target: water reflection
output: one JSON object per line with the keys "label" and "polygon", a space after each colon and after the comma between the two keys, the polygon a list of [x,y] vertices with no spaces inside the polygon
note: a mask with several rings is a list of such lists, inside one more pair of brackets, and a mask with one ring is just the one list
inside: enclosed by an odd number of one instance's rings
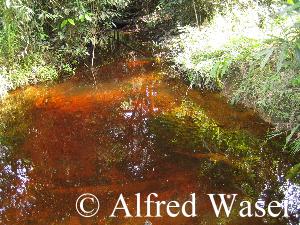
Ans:
{"label": "water reflection", "polygon": [[290,219],[289,224],[292,225],[296,225],[300,223],[300,186],[293,183],[289,181],[286,181],[281,187],[280,189],[284,196],[283,200],[289,201],[288,202],[288,208]]}
{"label": "water reflection", "polygon": [[[145,224],[145,220],[137,218],[130,220],[111,220],[107,218],[113,197],[122,192],[131,197],[138,191],[144,195],[158,191],[164,200],[186,199],[192,191],[201,194],[224,192],[232,193],[237,192],[253,201],[262,198],[266,200],[276,198],[289,199],[291,219],[289,223],[299,220],[299,187],[287,181],[278,180],[278,175],[287,170],[287,166],[291,159],[276,150],[276,143],[266,143],[263,136],[268,125],[263,123],[252,112],[229,107],[225,101],[213,94],[202,94],[192,91],[187,93],[187,86],[177,81],[166,79],[160,75],[165,70],[150,60],[123,60],[97,68],[93,72],[94,78],[87,73],[80,73],[70,80],[51,86],[36,86],[14,92],[2,105],[0,115],[1,119],[0,134],[1,144],[10,148],[1,148],[0,162],[1,170],[0,178],[1,218],[5,224]],[[243,220],[236,215],[229,219],[223,217],[218,219],[212,216],[212,210],[205,199],[201,199],[200,218],[192,219],[180,217],[172,220],[166,217],[146,222],[146,224],[257,224],[286,224],[286,222],[268,219],[262,220]],[[101,196],[103,207],[99,215],[91,222],[80,218],[72,206],[80,193],[91,192]],[[135,202],[129,202],[129,208],[134,210]]]}
{"label": "water reflection", "polygon": [[29,197],[27,188],[30,180],[29,174],[33,168],[27,161],[27,163],[22,159],[12,159],[10,155],[10,150],[6,147],[0,145],[0,193],[2,205],[0,207],[0,212],[1,218],[9,219],[9,215],[15,215],[16,211],[19,218],[25,217],[29,213],[33,206],[35,200]]}
{"label": "water reflection", "polygon": [[155,105],[157,93],[155,85],[157,81],[153,78],[151,82],[147,83],[134,82],[133,90],[139,94],[130,97],[126,100],[121,103],[121,109],[122,109],[125,121],[125,130],[121,135],[115,136],[114,141],[118,142],[122,140],[126,140],[124,144],[127,151],[125,163],[129,171],[133,177],[138,178],[143,178],[145,172],[150,169],[154,170],[152,162],[153,155],[155,152],[153,141],[154,136],[149,129],[148,122],[151,117],[160,110]]}

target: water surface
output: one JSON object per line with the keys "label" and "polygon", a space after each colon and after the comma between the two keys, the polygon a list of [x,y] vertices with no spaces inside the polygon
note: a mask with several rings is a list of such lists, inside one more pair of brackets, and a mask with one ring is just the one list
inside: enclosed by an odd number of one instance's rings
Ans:
{"label": "water surface", "polygon": [[[0,212],[1,224],[9,225],[26,224],[110,224],[202,225],[227,224],[233,225],[244,224],[288,224],[286,220],[262,219],[241,219],[236,212],[228,219],[223,214],[219,219],[214,216],[207,193],[238,193],[242,198],[254,201],[262,199],[267,202],[271,200],[282,200],[285,191],[292,189],[293,199],[299,199],[299,187],[286,182],[283,176],[292,160],[282,154],[276,143],[266,143],[265,136],[271,126],[258,117],[253,111],[229,105],[225,98],[216,93],[202,93],[197,90],[190,90],[187,85],[175,79],[170,78],[169,70],[152,59],[130,56],[98,67],[91,73],[89,69],[82,69],[72,78],[56,84],[31,86],[11,93],[2,104],[0,115],[1,119],[0,139],[2,144],[0,159]],[[151,192],[159,193],[159,200],[177,200],[182,202],[188,200],[191,193],[197,193],[197,218],[169,217],[164,214],[161,218],[124,218],[121,213],[118,218],[108,218],[118,195],[122,192],[126,197],[130,211],[135,209],[135,193],[141,193],[144,199]],[[75,204],[77,197],[86,192],[94,193],[101,201],[101,209],[95,218],[81,218],[76,211]],[[290,206],[291,219],[289,223],[297,224],[296,214],[299,210],[297,202]]]}

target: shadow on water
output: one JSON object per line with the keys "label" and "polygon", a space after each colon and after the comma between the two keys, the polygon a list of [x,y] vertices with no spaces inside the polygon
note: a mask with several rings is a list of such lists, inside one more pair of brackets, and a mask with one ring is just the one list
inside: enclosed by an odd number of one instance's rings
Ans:
{"label": "shadow on water", "polygon": [[[215,93],[202,93],[192,90],[178,80],[170,79],[165,76],[168,70],[151,59],[138,57],[132,50],[129,56],[95,68],[92,75],[89,71],[80,70],[73,78],[58,84],[33,86],[11,93],[2,104],[0,114],[1,122],[0,135],[2,147],[0,149],[0,206],[1,224],[177,224],[232,224],[297,224],[299,220],[299,186],[285,180],[284,175],[292,160],[279,151],[278,143],[267,143],[264,137],[270,126],[257,117],[253,111],[229,106],[224,98]],[[153,192],[160,194],[158,200],[172,200],[185,201],[189,199],[190,193],[195,192],[199,203],[197,207],[198,218],[186,218],[182,216],[171,218],[165,215],[160,218],[136,218],[109,218],[118,194],[123,193],[127,198],[130,211],[135,212],[135,193],[140,193],[144,197]],[[265,201],[289,199],[290,220],[240,218],[236,209],[229,219],[223,215],[217,219],[205,194],[209,193],[237,193],[244,199],[255,201],[261,199]],[[95,218],[84,218],[79,216],[75,208],[75,203],[78,196],[87,192],[93,193],[101,199],[101,209]]]}

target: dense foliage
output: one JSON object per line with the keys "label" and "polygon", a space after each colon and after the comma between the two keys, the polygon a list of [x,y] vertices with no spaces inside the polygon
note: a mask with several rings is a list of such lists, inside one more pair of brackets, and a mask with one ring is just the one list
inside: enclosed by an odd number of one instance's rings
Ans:
{"label": "dense foliage", "polygon": [[[188,0],[151,0],[145,2],[157,6],[154,12],[148,10],[139,10],[145,14],[141,19],[147,27],[165,31],[177,31],[176,36],[167,41],[165,45],[170,49],[170,58],[185,79],[189,81],[192,87],[197,87],[203,89],[222,90],[229,95],[233,103],[239,102],[255,108],[278,127],[269,137],[284,134],[286,138],[285,149],[289,149],[293,153],[300,152],[300,37],[300,2],[296,0],[281,1],[277,0],[263,0],[259,1],[245,0],[222,1]],[[110,28],[115,27],[114,20],[123,15],[130,4],[144,6],[143,1],[135,0],[73,0],[67,1],[1,0],[0,12],[0,98],[11,89],[38,82],[55,80],[62,74],[72,74],[80,61],[89,56],[93,64],[96,46],[104,46],[109,36]],[[139,12],[133,14],[143,16]],[[299,165],[294,168],[299,169]]]}
{"label": "dense foliage", "polygon": [[[0,95],[4,94],[8,87],[14,88],[23,85],[36,82],[56,79],[59,72],[65,72],[70,73],[81,58],[91,55],[95,45],[102,43],[107,35],[104,35],[105,30],[113,26],[112,20],[119,15],[129,2],[129,0],[94,0],[80,1],[76,0],[72,1],[41,1],[9,0],[2,0],[0,10],[1,21],[0,28],[0,40],[1,44],[0,49],[0,78],[1,82],[0,89]],[[88,46],[92,46],[89,51]]]}
{"label": "dense foliage", "polygon": [[290,1],[287,5],[279,3],[275,4],[263,4],[252,1],[243,1],[242,4],[236,4],[215,15],[211,21],[206,21],[200,28],[187,26],[179,27],[180,35],[173,38],[167,42],[167,47],[172,50],[171,59],[182,73],[190,82],[192,86],[208,89],[218,89],[223,90],[232,97],[232,102],[241,102],[255,108],[268,117],[273,122],[277,124],[278,130],[270,136],[283,133],[287,135],[285,148],[289,148],[293,152],[299,152],[300,148],[299,133],[300,94],[299,87],[300,55],[299,2]]}
{"label": "dense foliage", "polygon": [[[36,180],[30,183],[28,193],[34,188],[43,195],[45,189],[55,202],[63,190],[85,187],[104,187],[100,191],[122,183],[131,184],[134,180],[151,189],[151,180],[160,174],[178,175],[175,169],[186,163],[197,169],[199,184],[205,192],[214,190],[219,192],[236,190],[248,198],[269,200],[271,196],[294,198],[291,208],[298,204],[299,192],[290,194],[290,184],[299,182],[300,170],[299,156],[300,152],[300,0],[294,0],[150,0],[49,0],[0,0],[0,169],[1,190],[5,205],[0,214],[15,212],[18,197],[36,208],[34,193],[30,198],[18,189],[17,195],[11,196],[18,187],[15,183],[24,178],[18,174],[34,170],[32,177]],[[82,82],[80,75],[73,80],[80,80],[78,87],[58,86],[69,89],[73,92],[51,91],[40,86],[25,88],[17,96],[13,93],[2,101],[2,97],[9,91],[26,85],[52,81],[74,73],[79,63],[88,64],[93,68],[95,57],[103,57],[94,49],[107,46],[115,29],[131,24],[130,31],[141,31],[139,38],[147,36],[148,40],[157,41],[164,40],[162,49],[156,59],[135,61],[136,51],[144,55],[145,43],[139,43],[141,51],[117,33],[118,44],[130,50],[129,54],[133,61],[110,65],[102,70],[92,69],[93,86]],[[237,112],[241,107],[228,111],[204,95],[199,98],[176,85],[151,78],[152,73],[168,74],[155,69],[147,71],[153,62],[162,63],[160,55],[165,55],[179,73],[174,73],[189,82],[191,88],[206,90],[221,91],[228,96],[232,104],[240,103],[254,108],[277,127],[266,137],[258,136],[266,132],[251,132],[255,129],[260,130],[260,120],[252,121],[252,112]],[[100,76],[105,73],[105,81],[99,85],[95,82],[102,79],[94,76],[95,71]],[[235,223],[228,218],[220,217],[218,224]],[[211,218],[201,218],[199,224],[212,223]],[[212,110],[218,110],[221,120],[214,118]],[[116,51],[106,58],[107,62],[121,51]],[[39,181],[38,173],[51,175]],[[84,167],[86,163],[95,165],[94,175],[90,176],[94,167]],[[299,224],[299,208],[295,208],[295,216]],[[173,189],[173,183],[164,178],[166,185]],[[272,223],[271,218],[264,218],[265,223]],[[23,215],[35,214],[31,209]],[[53,194],[52,190],[59,190],[59,195]],[[190,175],[183,170],[178,174]],[[19,182],[26,190],[27,184]],[[105,86],[108,77],[113,78]],[[285,159],[290,154],[296,157]],[[208,101],[210,110],[205,109]],[[227,127],[226,122],[235,125]],[[152,83],[144,83],[148,78]],[[127,82],[120,86],[122,80]],[[275,141],[269,140],[279,136]],[[139,72],[143,76],[135,76]],[[280,149],[289,153],[281,153]],[[110,175],[105,175],[106,169]]]}

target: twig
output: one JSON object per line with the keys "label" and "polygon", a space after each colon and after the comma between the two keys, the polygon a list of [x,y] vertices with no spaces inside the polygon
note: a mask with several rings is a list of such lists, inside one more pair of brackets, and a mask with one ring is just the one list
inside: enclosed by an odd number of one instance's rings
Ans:
{"label": "twig", "polygon": [[198,17],[196,7],[195,0],[193,0],[193,4],[194,10],[196,21],[198,27],[200,28],[199,20]]}

